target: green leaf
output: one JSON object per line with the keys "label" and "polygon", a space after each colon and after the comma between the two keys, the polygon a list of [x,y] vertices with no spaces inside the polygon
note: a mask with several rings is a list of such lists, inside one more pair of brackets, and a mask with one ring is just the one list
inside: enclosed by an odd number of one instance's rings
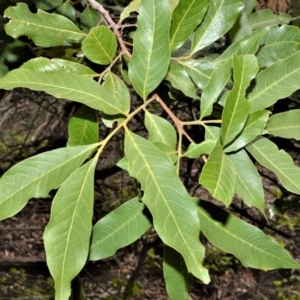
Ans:
{"label": "green leaf", "polygon": [[141,188],[144,192],[143,201],[149,209],[153,217],[153,223],[156,230],[163,242],[177,251],[183,256],[189,272],[206,283],[210,282],[207,270],[202,266],[202,262],[204,255],[204,248],[199,240],[199,220],[197,215],[195,215],[195,208],[188,193],[180,180],[176,174],[174,166],[165,153],[150,142],[142,138],[127,130],[125,137],[125,152],[129,165],[129,172],[131,176],[136,178],[141,184]]}
{"label": "green leaf", "polygon": [[219,139],[221,134],[220,129],[220,127],[214,126],[207,126],[206,124],[205,129],[205,140],[211,139],[213,140],[217,140]]}
{"label": "green leaf", "polygon": [[230,157],[233,162],[235,166],[236,174],[236,194],[239,195],[248,206],[253,206],[257,208],[264,214],[264,192],[261,180],[256,168],[252,162],[248,155],[243,149],[238,152],[230,155]]}
{"label": "green leaf", "polygon": [[216,66],[215,64],[208,60],[202,59],[200,60],[195,60],[179,61],[179,62],[192,79],[199,89],[204,89],[207,85]]}
{"label": "green leaf", "polygon": [[120,22],[122,22],[122,21],[130,16],[130,13],[135,12],[139,12],[139,11],[141,4],[141,0],[134,0],[130,2],[128,6],[125,7],[120,16]]}
{"label": "green leaf", "polygon": [[239,0],[210,0],[208,8],[205,17],[202,23],[199,27],[194,33],[191,51],[191,55],[211,44],[217,40],[221,37],[233,26],[237,19],[243,7],[243,1]]}
{"label": "green leaf", "polygon": [[289,154],[282,150],[278,150],[277,146],[274,143],[267,139],[262,137],[248,145],[247,149],[251,154],[259,163],[275,173],[278,177],[282,185],[288,190],[296,194],[300,194],[300,180],[299,182],[300,174],[300,168],[295,166],[294,162]]}
{"label": "green leaf", "polygon": [[300,75],[300,51],[288,57],[273,64],[269,67],[258,74],[256,78],[256,84],[248,95],[248,99],[251,104],[250,108],[250,112],[254,112],[270,106],[274,104],[278,100],[286,97],[290,95],[299,88],[299,84],[298,80]]}
{"label": "green leaf", "polygon": [[269,66],[276,62],[286,58],[295,53],[300,52],[300,28],[293,26],[288,26],[284,25],[279,27],[277,26],[271,26],[266,29],[266,33],[261,41],[261,47],[257,54],[258,61],[261,68]]}
{"label": "green leaf", "polygon": [[170,20],[171,10],[167,0],[154,0],[152,1],[142,1],[137,24],[137,30],[134,35],[133,44],[133,54],[129,64],[129,77],[137,93],[144,99],[158,86],[165,76],[168,69],[170,56],[169,39]]}
{"label": "green leaf", "polygon": [[285,138],[300,140],[300,109],[294,109],[296,110],[292,110],[276,114],[270,117],[266,130],[267,133],[277,136]]}
{"label": "green leaf", "polygon": [[199,182],[209,191],[214,198],[223,202],[227,206],[229,206],[233,198],[235,192],[236,178],[236,173],[234,165],[231,159],[224,153],[221,145],[217,144],[214,148],[209,157],[203,168]]}
{"label": "green leaf", "polygon": [[94,225],[92,233],[89,260],[100,260],[111,256],[115,254],[117,250],[132,243],[142,236],[149,228],[151,224],[148,218],[144,213],[145,209],[145,205],[136,197],[128,201],[102,218]]}
{"label": "green leaf", "polygon": [[173,87],[185,94],[187,96],[191,98],[199,98],[196,94],[196,89],[195,85],[190,78],[188,74],[179,64],[173,63],[171,61],[170,66],[167,75],[165,79],[169,81]]}
{"label": "green leaf", "polygon": [[176,132],[174,128],[168,121],[163,118],[156,115],[152,114],[147,111],[145,113],[145,125],[149,133],[148,140],[153,143],[161,143],[166,145],[171,149],[175,150],[176,148],[177,140],[177,136]]}
{"label": "green leaf", "polygon": [[95,10],[88,5],[87,4],[85,8],[82,12],[80,16],[80,24],[82,29],[85,33],[89,32],[90,28],[95,27],[98,23],[100,19],[100,17],[96,10]]}
{"label": "green leaf", "polygon": [[280,24],[286,24],[292,21],[293,17],[291,15],[283,13],[276,14],[270,9],[264,9],[253,13],[249,15],[248,19],[250,24],[252,25],[253,30],[260,28],[264,28],[271,25]]}
{"label": "green leaf", "polygon": [[73,146],[86,145],[96,143],[99,141],[99,130],[97,116],[97,111],[86,106],[81,107],[73,116],[69,122],[68,126],[68,130],[69,136],[67,146]]}
{"label": "green leaf", "polygon": [[226,146],[225,152],[232,152],[244,147],[246,145],[252,141],[257,137],[263,132],[268,120],[270,111],[262,110],[250,114],[244,127],[241,133],[234,142],[227,147]]}
{"label": "green leaf", "polygon": [[75,23],[76,21],[76,12],[73,6],[69,1],[65,2],[55,9],[55,12],[61,15],[66,17],[71,20],[71,21]]}
{"label": "green leaf", "polygon": [[190,273],[189,275],[184,261],[182,257],[178,252],[171,248],[167,246],[164,247],[163,265],[164,279],[169,299],[174,300],[184,300],[182,299],[188,300],[190,299],[188,291],[192,283],[192,279]]}
{"label": "green leaf", "polygon": [[200,109],[200,117],[203,118],[210,115],[212,111],[213,104],[217,101],[218,97],[229,80],[231,76],[232,70],[232,60],[228,60],[219,65],[215,68],[208,83],[203,90],[201,98]]}
{"label": "green leaf", "polygon": [[233,65],[234,85],[227,98],[223,112],[222,117],[221,134],[223,146],[229,144],[240,132],[243,128],[247,120],[249,113],[250,104],[246,99],[246,90],[249,85],[251,81],[255,76],[258,71],[258,66],[257,61],[254,55],[245,55],[243,56],[233,56]]}
{"label": "green leaf", "polygon": [[63,59],[50,59],[43,57],[38,57],[33,59],[29,60],[22,65],[21,68],[24,68],[40,72],[61,72],[70,73],[83,76],[92,77],[96,76],[97,74],[91,69],[79,63],[74,62],[65,60]]}
{"label": "green leaf", "polygon": [[118,103],[111,94],[110,94],[100,85],[92,79],[69,73],[49,73],[43,73],[26,69],[17,69],[8,73],[7,75],[0,79],[0,88],[9,90],[18,87],[23,87],[38,91],[42,90],[47,93],[52,95],[57,98],[61,98],[79,102],[97,110],[100,110],[107,114],[127,114],[127,112],[123,111],[118,107]]}
{"label": "green leaf", "polygon": [[198,207],[199,218],[201,218],[201,230],[211,243],[220,249],[237,257],[245,267],[255,268],[265,270],[264,271],[282,268],[291,268],[299,269],[300,265],[294,261],[286,250],[275,241],[275,239],[265,235],[262,231],[255,227],[236,217],[217,206],[206,201],[201,200]]}
{"label": "green leaf", "polygon": [[97,161],[97,157],[75,171],[62,185],[58,191],[52,203],[50,220],[45,229],[43,237],[46,253],[47,265],[54,280],[55,284],[55,299],[60,300],[68,300],[71,293],[71,282],[84,266],[88,257],[90,237],[92,229],[92,222],[94,199],[94,173]]}
{"label": "green leaf", "polygon": [[18,3],[17,6],[7,8],[4,13],[7,18],[12,19],[5,26],[6,33],[13,37],[17,38],[24,35],[32,39],[35,45],[43,47],[53,47],[67,44],[68,42],[75,43],[81,42],[85,36],[85,34],[79,30],[75,24],[63,16],[47,13],[41,10],[34,14],[30,12],[27,6],[23,3]]}
{"label": "green leaf", "polygon": [[90,30],[87,36],[82,43],[82,50],[85,56],[90,60],[95,63],[104,65],[108,64],[112,62],[117,50],[117,42],[116,38],[114,34],[107,26],[101,25],[102,26],[95,27]]}
{"label": "green leaf", "polygon": [[63,3],[63,0],[32,0],[37,8],[43,10],[50,10],[54,9],[59,6]]}
{"label": "green leaf", "polygon": [[95,149],[97,145],[93,145],[72,147],[58,149],[37,155],[22,161],[14,166],[5,173],[0,180],[0,188],[1,192],[0,197],[0,220],[8,218],[14,215],[24,207],[30,198],[46,198],[51,190],[59,187],[83,162],[91,153]]}
{"label": "green leaf", "polygon": [[207,0],[200,1],[196,0],[187,0],[183,1],[181,0],[178,4],[174,10],[172,14],[172,20],[170,32],[170,47],[172,52],[177,49],[184,44],[184,43],[197,26],[201,23],[207,8]]}
{"label": "green leaf", "polygon": [[210,139],[206,139],[206,140],[198,144],[190,144],[187,150],[184,154],[183,156],[185,157],[192,158],[197,158],[202,155],[205,154],[210,154],[215,146],[216,144],[216,140]]}

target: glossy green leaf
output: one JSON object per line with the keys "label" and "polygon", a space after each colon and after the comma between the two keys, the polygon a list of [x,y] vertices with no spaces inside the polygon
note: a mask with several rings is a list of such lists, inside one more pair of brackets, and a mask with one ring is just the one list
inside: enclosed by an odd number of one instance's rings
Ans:
{"label": "glossy green leaf", "polygon": [[61,98],[79,102],[95,109],[100,110],[107,114],[127,114],[127,112],[122,110],[118,107],[118,103],[111,94],[110,94],[100,85],[92,79],[78,75],[60,72],[58,76],[57,72],[51,73],[43,73],[26,69],[17,69],[8,73],[7,75],[0,79],[0,88],[9,90],[18,87],[23,87],[39,91],[41,90],[58,98]]}
{"label": "glossy green leaf", "polygon": [[68,126],[68,130],[69,136],[67,146],[73,146],[86,145],[96,143],[99,141],[99,129],[97,117],[97,111],[87,106],[84,106],[76,112],[72,117],[69,122]]}
{"label": "glossy green leaf", "polygon": [[225,34],[233,25],[236,21],[243,7],[243,0],[211,0],[208,5],[209,5],[204,19],[202,23],[199,27],[194,33],[191,51],[191,55],[211,44],[217,40]]}
{"label": "glossy green leaf", "polygon": [[[236,22],[229,32],[228,34],[231,41],[233,43],[238,40],[239,40],[245,36],[246,35],[252,32],[252,26],[249,22],[248,16],[246,11],[246,7],[244,7],[244,8],[241,12]],[[245,5],[248,1],[244,1]]]}
{"label": "glossy green leaf", "polygon": [[214,126],[207,126],[206,124],[205,129],[205,140],[211,139],[213,140],[217,140],[219,139],[221,134],[220,127]]}
{"label": "glossy green leaf", "polygon": [[202,262],[204,255],[204,248],[199,240],[199,220],[197,215],[195,216],[195,208],[188,193],[177,175],[173,164],[163,152],[149,141],[134,134],[127,130],[125,137],[125,152],[129,165],[129,173],[141,183],[141,188],[144,192],[143,201],[149,209],[153,217],[153,224],[158,234],[165,244],[173,248],[183,256],[189,272],[207,284],[209,281],[208,271],[202,266]]}
{"label": "glossy green leaf", "polygon": [[63,2],[63,0],[32,0],[37,8],[41,9],[42,10],[51,10],[56,8],[62,4]]}
{"label": "glossy green leaf", "polygon": [[260,67],[267,67],[278,61],[286,58],[295,53],[300,52],[300,28],[293,26],[288,26],[284,25],[279,27],[277,26],[271,26],[266,29],[266,33],[261,41],[261,47],[257,54],[258,61]]}
{"label": "glossy green leaf", "polygon": [[229,206],[233,198],[235,192],[236,180],[236,174],[234,165],[231,159],[224,153],[221,145],[217,144],[214,148],[209,157],[203,168],[199,182],[210,192],[212,196],[218,200],[222,201],[226,206]]}
{"label": "glossy green leaf", "polygon": [[97,75],[93,70],[79,63],[74,62],[61,59],[50,59],[43,57],[38,57],[33,59],[29,60],[22,65],[21,68],[24,68],[40,72],[62,72],[74,74],[84,76],[93,77]]}
{"label": "glossy green leaf", "polygon": [[282,150],[278,150],[277,146],[271,141],[267,139],[262,137],[248,145],[247,149],[251,154],[259,163],[275,173],[279,179],[282,185],[288,190],[296,194],[300,194],[300,180],[299,182],[300,174],[300,168],[295,165],[292,158],[289,154]]}
{"label": "glossy green leaf", "polygon": [[112,62],[117,50],[117,42],[116,38],[114,34],[107,26],[101,25],[102,26],[95,27],[90,30],[87,36],[82,43],[82,50],[85,56],[90,60],[98,64],[102,64],[104,65],[108,64]]}
{"label": "glossy green leaf", "polygon": [[80,25],[82,30],[87,33],[91,28],[96,26],[98,23],[100,19],[100,17],[96,10],[95,10],[88,5],[87,4],[85,8],[80,15]]}
{"label": "glossy green leaf", "polygon": [[174,128],[168,121],[163,118],[156,115],[152,114],[147,111],[145,113],[145,125],[149,133],[148,140],[153,143],[158,143],[156,142],[162,143],[170,147],[170,149],[174,149],[176,148],[177,140],[177,136],[176,132]]}
{"label": "glossy green leaf", "polygon": [[195,85],[190,78],[187,72],[183,69],[181,65],[174,63],[171,62],[167,75],[165,79],[169,81],[173,87],[179,90],[185,94],[187,96],[193,98],[199,98],[196,94],[196,89]]}
{"label": "glossy green leaf", "polygon": [[197,158],[202,155],[205,154],[210,154],[215,146],[217,141],[213,139],[206,139],[206,140],[198,144],[190,144],[187,150],[184,154],[183,156],[185,157],[192,158]]}
{"label": "glossy green leaf", "polygon": [[208,60],[202,59],[200,60],[190,60],[179,62],[192,79],[199,89],[203,89],[208,83],[213,72],[213,71],[216,67],[216,65],[212,62]]}
{"label": "glossy green leaf", "polygon": [[94,225],[92,233],[89,260],[100,260],[111,256],[115,254],[117,250],[132,243],[142,236],[149,228],[151,224],[148,218],[145,214],[145,206],[137,197],[128,201],[124,204],[112,211],[102,218]]}
{"label": "glossy green leaf", "polygon": [[236,194],[239,195],[248,206],[253,206],[257,208],[264,214],[264,192],[261,180],[256,168],[252,162],[248,155],[243,149],[238,152],[230,155],[230,157],[233,162],[235,166],[236,174]]}
{"label": "glossy green leaf", "polygon": [[242,148],[252,141],[261,134],[263,133],[264,129],[266,126],[269,116],[270,111],[262,110],[250,114],[244,127],[241,133],[236,139],[233,143],[226,147],[225,152],[232,152]]}
{"label": "glossy green leaf", "polygon": [[142,1],[137,24],[137,30],[134,35],[133,44],[133,54],[129,64],[129,77],[137,93],[144,99],[158,86],[165,76],[168,69],[170,56],[169,39],[170,20],[171,10],[167,0],[154,0],[152,1]]}
{"label": "glossy green leaf", "polygon": [[207,85],[203,90],[201,98],[200,109],[200,114],[201,118],[203,118],[210,115],[212,111],[213,105],[217,100],[220,94],[225,86],[229,80],[231,76],[232,70],[232,60],[228,60],[216,67],[216,68],[211,75],[211,77]]}
{"label": "glossy green leaf", "polygon": [[270,9],[264,9],[258,11],[251,14],[248,19],[250,24],[252,25],[253,30],[260,28],[264,28],[265,27],[276,24],[286,24],[292,21],[293,17],[291,15],[283,13],[276,14]]}
{"label": "glossy green leaf", "polygon": [[55,299],[60,300],[68,300],[71,293],[71,282],[84,266],[88,256],[90,239],[92,228],[92,222],[94,199],[94,173],[97,161],[97,157],[75,171],[62,185],[55,196],[52,203],[50,220],[45,229],[43,236],[46,254],[47,265],[54,280],[55,284]]}
{"label": "glossy green leaf", "polygon": [[208,1],[206,0],[201,1],[195,0],[181,0],[178,4],[174,10],[172,14],[172,20],[170,32],[170,47],[172,52],[177,49],[184,44],[184,43],[199,24],[201,23],[207,8]]}
{"label": "glossy green leaf", "polygon": [[140,7],[141,3],[141,0],[134,0],[130,2],[128,6],[126,6],[120,15],[120,22],[122,22],[122,21],[130,16],[130,13],[135,12],[139,12]]}
{"label": "glossy green leaf", "polygon": [[223,146],[225,146],[231,142],[242,130],[248,118],[250,105],[246,98],[246,90],[250,84],[251,81],[255,76],[258,71],[258,66],[257,61],[254,55],[245,55],[241,56],[233,56],[233,67],[234,85],[227,98],[223,112],[222,117],[221,134]]}
{"label": "glossy green leaf", "polygon": [[50,14],[41,10],[34,14],[30,12],[27,6],[23,3],[18,3],[17,6],[7,8],[5,11],[5,16],[11,20],[5,26],[6,33],[13,37],[17,38],[24,35],[32,39],[36,46],[51,47],[63,45],[69,43],[79,43],[85,38],[85,34],[79,30],[75,24],[66,18],[62,16],[54,14]]}
{"label": "glossy green leaf", "polygon": [[96,147],[95,143],[94,145],[63,148],[40,154],[24,160],[11,168],[0,178],[0,188],[1,192],[0,197],[0,220],[8,218],[14,215],[24,207],[30,198],[46,198],[51,190],[57,188],[77,169]]}
{"label": "glossy green leaf", "polygon": [[292,259],[288,252],[281,246],[277,243],[275,239],[265,235],[262,231],[229,213],[212,203],[201,200],[198,207],[199,218],[201,218],[201,230],[211,243],[223,251],[230,253],[237,257],[245,267],[257,268],[265,271],[282,268],[300,269],[300,265]]}
{"label": "glossy green leaf", "polygon": [[168,296],[170,300],[184,300],[182,299],[189,300],[190,298],[188,292],[190,287],[192,283],[192,279],[190,273],[189,275],[184,261],[182,257],[178,252],[171,248],[165,245],[164,250],[163,261],[163,265],[164,279]]}
{"label": "glossy green leaf", "polygon": [[266,130],[267,133],[277,136],[285,138],[300,140],[300,109],[294,109],[296,110],[292,110],[276,114],[270,117]]}
{"label": "glossy green leaf", "polygon": [[256,78],[256,84],[248,95],[248,99],[251,105],[250,108],[250,112],[254,112],[268,107],[274,104],[278,100],[286,97],[290,95],[299,88],[300,64],[300,51],[290,56],[273,64],[269,67],[258,74]]}
{"label": "glossy green leaf", "polygon": [[70,2],[67,1],[63,3],[55,9],[55,13],[57,13],[61,15],[66,17],[75,23],[76,21],[76,12],[73,6]]}

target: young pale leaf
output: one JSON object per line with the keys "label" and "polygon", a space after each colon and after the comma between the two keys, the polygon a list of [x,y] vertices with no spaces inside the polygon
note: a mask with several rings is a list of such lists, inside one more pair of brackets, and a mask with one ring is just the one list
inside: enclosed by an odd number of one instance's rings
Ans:
{"label": "young pale leaf", "polygon": [[90,30],[87,36],[82,43],[82,50],[85,56],[90,60],[95,63],[104,65],[108,64],[112,62],[117,50],[117,42],[116,38],[114,34],[107,26],[101,25],[102,26],[95,27]]}
{"label": "young pale leaf", "polygon": [[262,39],[260,43],[261,47],[257,54],[257,56],[260,68],[267,67],[271,65],[276,62],[286,58],[300,50],[300,27],[282,25],[284,26],[277,27],[279,26],[271,26],[265,29],[266,33]]}
{"label": "young pale leaf", "polygon": [[215,68],[207,85],[203,90],[201,98],[200,109],[200,114],[201,118],[203,118],[210,115],[212,111],[213,104],[217,101],[218,97],[229,80],[232,72],[232,60],[227,60],[223,63],[222,63]]}
{"label": "young pale leaf", "polygon": [[250,105],[246,98],[246,90],[249,85],[251,81],[255,76],[258,71],[258,66],[257,61],[254,55],[245,55],[241,56],[233,56],[233,65],[234,85],[227,98],[223,112],[222,117],[221,134],[223,146],[225,146],[231,142],[240,132],[243,128],[248,118]]}
{"label": "young pale leaf", "polygon": [[270,111],[262,110],[250,114],[244,127],[241,133],[234,142],[227,147],[226,146],[225,152],[232,152],[242,148],[253,140],[262,133],[267,123]]}
{"label": "young pale leaf", "polygon": [[278,100],[286,97],[290,95],[299,88],[300,64],[300,51],[290,56],[273,64],[269,67],[258,74],[256,78],[256,84],[248,95],[248,99],[251,105],[250,108],[250,112],[254,112],[270,106],[274,104]]}
{"label": "young pale leaf", "polygon": [[294,109],[296,110],[292,110],[281,113],[276,114],[270,117],[268,124],[266,128],[266,132],[273,135],[285,138],[292,139],[300,140],[300,109]]}
{"label": "young pale leaf", "polygon": [[199,220],[193,204],[189,195],[176,173],[173,163],[169,160],[168,156],[152,143],[146,139],[142,138],[127,130],[125,137],[125,153],[128,160],[129,168],[129,173],[141,183],[141,188],[144,192],[143,201],[149,209],[153,217],[153,224],[158,234],[165,244],[173,248],[183,256],[189,272],[207,284],[209,281],[208,271],[202,265],[204,254],[204,248],[199,239]]}
{"label": "young pale leaf", "polygon": [[236,174],[236,194],[239,195],[248,206],[253,206],[257,208],[264,214],[264,192],[261,180],[256,168],[252,162],[248,155],[243,149],[238,152],[230,155],[230,157],[233,162],[235,166]]}
{"label": "young pale leaf", "polygon": [[183,1],[180,1],[174,10],[172,14],[171,26],[170,33],[170,46],[172,52],[177,49],[184,44],[184,43],[197,26],[201,23],[207,8],[208,0],[199,1],[197,0],[187,0]]}
{"label": "young pale leaf", "polygon": [[145,205],[136,197],[128,201],[105,216],[97,222],[93,228],[90,247],[89,260],[100,260],[111,256],[115,254],[117,250],[132,243],[142,236],[147,231],[151,225],[151,223],[148,218],[144,213],[145,209]]}
{"label": "young pale leaf", "polygon": [[68,130],[69,136],[67,146],[73,146],[86,145],[96,143],[99,141],[99,130],[97,116],[97,111],[86,106],[84,106],[76,112],[73,116],[69,122],[68,126]]}
{"label": "young pale leaf", "polygon": [[4,13],[7,18],[12,19],[4,26],[7,34],[15,38],[17,38],[24,35],[32,39],[35,45],[43,47],[51,47],[63,45],[69,42],[74,43],[78,43],[85,38],[85,34],[79,30],[75,24],[63,16],[47,13],[41,10],[34,14],[30,12],[26,4],[22,3],[18,3],[17,6],[7,8]]}
{"label": "young pale leaf", "polygon": [[66,17],[71,20],[71,21],[75,23],[76,21],[76,11],[72,4],[69,2],[67,1],[63,3],[55,9],[55,13],[59,14]]}
{"label": "young pale leaf", "polygon": [[65,60],[61,59],[50,59],[43,57],[39,57],[29,60],[22,65],[21,68],[24,68],[40,72],[61,72],[70,73],[83,76],[92,77],[96,76],[97,74],[91,69],[79,63]]}
{"label": "young pale leaf", "polygon": [[190,78],[187,72],[183,69],[181,65],[174,63],[171,62],[167,75],[165,79],[169,81],[173,87],[179,90],[187,96],[191,98],[199,98],[196,94],[196,89],[195,85]]}
{"label": "young pale leaf", "polygon": [[210,154],[215,146],[217,141],[213,139],[206,139],[206,140],[202,142],[199,144],[190,144],[187,150],[184,154],[183,156],[185,157],[192,158],[197,158],[202,155],[205,154]]}
{"label": "young pale leaf", "polygon": [[214,70],[215,68],[216,70],[216,66],[213,62],[203,59],[199,60],[195,60],[181,61],[179,62],[192,79],[199,89],[204,89],[207,85]]}
{"label": "young pale leaf", "polygon": [[190,287],[192,283],[192,279],[190,274],[188,272],[184,261],[181,255],[175,250],[167,246],[164,247],[163,261],[163,265],[164,279],[166,287],[167,292],[170,300],[184,300],[182,299],[189,300],[190,298],[188,292]]}
{"label": "young pale leaf", "polygon": [[51,10],[56,8],[62,4],[63,2],[63,0],[32,0],[37,8],[41,9],[42,10]]}
{"label": "young pale leaf", "polygon": [[245,267],[255,268],[265,270],[264,271],[282,268],[300,269],[300,265],[293,260],[287,251],[275,241],[275,239],[265,235],[261,230],[230,214],[212,203],[201,200],[198,206],[199,217],[201,220],[201,230],[208,240],[218,248],[237,257]]}
{"label": "young pale leaf", "polygon": [[85,8],[80,15],[80,24],[82,29],[85,33],[89,32],[90,28],[94,27],[98,24],[100,17],[96,10],[95,10],[88,5],[87,4]]}
{"label": "young pale leaf", "polygon": [[291,15],[283,13],[276,14],[270,9],[263,9],[249,15],[248,19],[250,24],[252,25],[253,30],[255,30],[259,28],[264,28],[271,25],[280,24],[286,24],[292,21],[293,17]]}
{"label": "young pale leaf", "polygon": [[51,73],[52,72],[43,73],[35,71],[29,69],[21,68],[12,71],[0,79],[0,88],[9,90],[18,87],[23,87],[38,91],[42,90],[47,93],[52,95],[57,98],[62,98],[82,103],[94,109],[102,111],[107,114],[119,114],[126,115],[128,111],[122,111],[119,106],[117,100],[100,85],[92,79],[69,73],[60,72],[59,75],[57,72]]}
{"label": "young pale leaf", "polygon": [[55,284],[55,299],[60,300],[68,300],[71,293],[71,281],[81,270],[86,262],[88,256],[90,237],[92,229],[92,221],[94,198],[94,174],[97,158],[95,158],[78,169],[64,182],[58,191],[52,203],[50,220],[45,229],[43,236],[46,254],[47,265],[54,280]]}
{"label": "young pale leaf", "polygon": [[191,55],[211,44],[217,40],[221,37],[231,28],[238,18],[239,14],[243,7],[243,0],[211,0],[208,5],[209,5],[204,19],[202,23],[199,27],[194,33],[191,51]]}
{"label": "young pale leaf", "polygon": [[157,143],[158,142],[166,145],[171,149],[176,149],[177,140],[177,136],[176,132],[174,128],[168,121],[163,118],[156,115],[152,114],[147,111],[145,113],[145,125],[149,133],[148,140],[153,143]]}
{"label": "young pale leaf", "polygon": [[235,192],[236,180],[236,174],[235,167],[231,159],[224,153],[221,145],[217,144],[214,148],[204,166],[199,182],[211,193],[214,198],[223,202],[227,206],[229,206],[231,202]]}
{"label": "young pale leaf", "polygon": [[46,198],[51,190],[59,187],[83,162],[91,153],[95,149],[97,145],[93,145],[83,146],[63,148],[40,154],[24,160],[11,168],[4,174],[0,180],[0,188],[1,192],[0,197],[0,220],[8,218],[14,215],[24,207],[30,198]]}
{"label": "young pale leaf", "polygon": [[155,0],[151,1],[142,1],[137,24],[137,30],[134,36],[133,43],[133,54],[129,64],[129,77],[137,93],[144,99],[158,86],[165,76],[167,72],[170,58],[169,35],[171,9],[168,0]]}
{"label": "young pale leaf", "polygon": [[290,155],[282,150],[278,150],[277,146],[271,141],[267,139],[262,137],[248,145],[247,149],[251,154],[259,163],[275,173],[278,177],[283,186],[288,190],[296,194],[300,194],[300,180],[299,182],[300,174],[300,168],[295,165]]}

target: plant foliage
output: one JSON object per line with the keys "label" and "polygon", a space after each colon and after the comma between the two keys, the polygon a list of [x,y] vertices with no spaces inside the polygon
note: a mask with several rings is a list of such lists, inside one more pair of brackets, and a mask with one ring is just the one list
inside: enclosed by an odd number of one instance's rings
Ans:
{"label": "plant foliage", "polygon": [[[300,268],[299,264],[274,239],[220,206],[229,207],[237,194],[248,206],[256,207],[265,217],[265,206],[263,186],[254,161],[275,173],[283,187],[292,193],[300,194],[300,168],[295,165],[291,157],[271,140],[272,136],[300,140],[300,109],[272,114],[277,101],[290,95],[300,88],[300,29],[286,24],[292,19],[287,14],[276,15],[270,10],[251,13],[256,1],[228,0],[178,0],[134,0],[126,7],[118,7],[120,20],[117,24],[112,18],[110,12],[95,0],[87,0],[73,6],[71,1],[29,1],[8,7],[4,12],[6,34],[15,39],[21,36],[28,37],[27,45],[36,51],[44,50],[47,55],[32,58],[16,69],[9,71],[4,58],[0,60],[0,88],[8,90],[18,87],[47,92],[55,97],[80,103],[84,105],[69,121],[69,138],[66,147],[37,155],[16,164],[0,178],[0,220],[11,217],[21,210],[31,198],[46,198],[51,190],[58,189],[52,204],[51,217],[44,234],[47,263],[55,282],[57,300],[68,299],[71,292],[70,283],[83,267],[86,261],[103,259],[112,255],[119,249],[136,241],[152,226],[165,246],[163,264],[166,287],[170,299],[187,299],[192,275],[207,284],[210,280],[208,271],[203,265],[206,251],[199,238],[200,232],[215,246],[237,257],[243,265],[264,270],[280,268]],[[103,150],[121,130],[124,134],[124,156],[119,165],[140,183],[141,191],[137,191],[137,196],[109,213],[92,226],[94,195],[94,173]],[[191,159],[203,158],[204,166],[199,176],[199,183],[217,201],[209,202],[192,197],[180,178],[181,160],[185,157]],[[179,103],[190,102],[195,108],[194,116],[177,117],[173,109],[175,100]],[[131,123],[138,113],[149,135],[142,136],[132,129]],[[195,142],[188,132],[189,127],[201,128],[205,134]],[[109,134],[99,139],[98,116],[110,129]],[[69,49],[62,55],[53,55],[49,48]],[[14,42],[6,36],[5,47],[9,47]],[[224,34],[230,46],[224,48]],[[38,9],[36,13],[31,12],[34,3]],[[213,51],[214,47],[221,47],[219,52]]]}

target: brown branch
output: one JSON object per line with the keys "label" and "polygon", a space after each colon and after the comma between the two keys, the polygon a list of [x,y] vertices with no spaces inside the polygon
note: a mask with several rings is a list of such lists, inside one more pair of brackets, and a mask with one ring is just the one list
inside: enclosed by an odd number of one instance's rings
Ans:
{"label": "brown branch", "polygon": [[118,29],[118,25],[114,22],[110,15],[108,11],[104,9],[104,7],[99,3],[95,1],[97,0],[87,0],[87,1],[93,9],[94,8],[100,14],[103,16],[113,30],[114,33],[118,41],[123,53],[129,57],[130,59],[131,55],[131,54],[126,47],[124,42],[122,38]]}
{"label": "brown branch", "polygon": [[173,121],[179,133],[180,131],[191,143],[195,143],[193,140],[184,129],[181,123],[181,122],[174,114],[164,102],[156,93],[155,97],[156,101],[160,103],[160,104],[164,109]]}

